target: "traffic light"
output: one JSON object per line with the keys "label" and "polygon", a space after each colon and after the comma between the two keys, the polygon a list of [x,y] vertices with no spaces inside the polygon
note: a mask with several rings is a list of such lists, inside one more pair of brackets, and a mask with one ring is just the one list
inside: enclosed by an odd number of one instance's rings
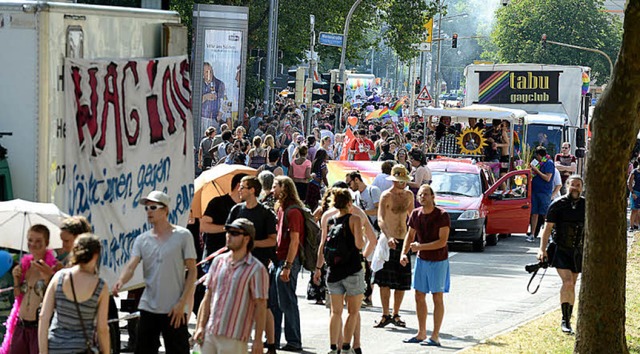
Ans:
{"label": "traffic light", "polygon": [[457,48],[458,34],[456,33],[455,32],[452,36],[452,48]]}
{"label": "traffic light", "polygon": [[547,48],[547,35],[545,34],[543,34],[541,40],[542,48],[545,49]]}
{"label": "traffic light", "polygon": [[343,104],[344,95],[343,88],[344,88],[342,83],[337,83],[333,85],[333,88],[332,103],[339,104]]}
{"label": "traffic light", "polygon": [[291,93],[286,98],[294,98],[297,103],[302,103],[303,101],[304,89],[305,69],[300,67],[299,68],[293,69],[288,70],[288,78],[287,85]]}
{"label": "traffic light", "polygon": [[330,84],[329,82],[313,82],[312,87],[312,101],[323,100],[326,102],[329,102],[329,98]]}

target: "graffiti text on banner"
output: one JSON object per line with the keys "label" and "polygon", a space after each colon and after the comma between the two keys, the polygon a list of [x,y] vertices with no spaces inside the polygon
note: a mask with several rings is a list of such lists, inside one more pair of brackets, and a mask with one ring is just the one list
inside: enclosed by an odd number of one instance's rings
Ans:
{"label": "graffiti text on banner", "polygon": [[[65,138],[66,174],[65,210],[72,215],[84,215],[89,219],[96,235],[100,236],[103,248],[101,254],[101,275],[110,285],[114,283],[131,256],[132,247],[136,237],[151,228],[145,210],[140,205],[140,200],[153,190],[159,190],[169,194],[171,201],[167,208],[169,222],[185,227],[194,191],[193,178],[193,124],[191,114],[191,95],[187,56],[165,58],[124,60],[99,60],[65,59],[65,99],[67,126],[72,127]],[[142,281],[139,270],[127,286],[135,286]]]}

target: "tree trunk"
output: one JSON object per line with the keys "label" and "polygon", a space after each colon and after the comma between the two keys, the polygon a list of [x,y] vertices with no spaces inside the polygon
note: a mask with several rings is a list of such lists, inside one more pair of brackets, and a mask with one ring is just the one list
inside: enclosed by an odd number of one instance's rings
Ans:
{"label": "tree trunk", "polygon": [[625,337],[625,292],[627,251],[626,246],[626,173],[630,154],[640,127],[640,46],[638,40],[640,33],[640,0],[629,0],[625,13],[623,41],[610,84],[603,96],[596,106],[592,123],[592,141],[588,156],[586,180],[587,199],[586,212],[586,229],[583,264],[582,285],[580,291],[575,353],[628,353]]}

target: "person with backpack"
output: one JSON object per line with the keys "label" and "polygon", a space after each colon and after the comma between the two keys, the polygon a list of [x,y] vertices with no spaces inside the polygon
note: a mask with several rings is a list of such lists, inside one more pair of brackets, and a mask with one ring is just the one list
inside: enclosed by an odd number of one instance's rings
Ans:
{"label": "person with backpack", "polygon": [[[360,217],[353,217],[350,211],[353,204],[353,200],[348,190],[343,188],[335,188],[332,193],[330,206],[339,210],[339,214],[335,216],[324,215],[321,220],[322,235],[314,277],[314,281],[319,282],[323,263],[327,264],[327,286],[331,299],[330,340],[330,354],[337,354],[339,337],[342,331],[342,354],[348,354],[355,353],[350,345],[353,336],[359,321],[359,311],[366,287],[364,279],[364,273],[360,260],[360,251],[365,245],[362,229],[363,224]],[[342,314],[345,298],[347,303],[348,315],[343,332]],[[331,224],[330,230],[326,227]]]}
{"label": "person with backpack", "polygon": [[270,298],[275,299],[270,305],[274,316],[275,336],[275,345],[279,346],[282,329],[282,319],[285,318],[285,326],[284,330],[287,343],[281,350],[298,352],[302,351],[300,324],[300,316],[296,291],[298,277],[301,267],[301,261],[298,250],[305,240],[305,218],[303,210],[304,206],[298,195],[295,185],[292,179],[286,176],[276,176],[272,190],[277,200],[275,207],[277,211],[277,232],[276,261],[271,270]]}

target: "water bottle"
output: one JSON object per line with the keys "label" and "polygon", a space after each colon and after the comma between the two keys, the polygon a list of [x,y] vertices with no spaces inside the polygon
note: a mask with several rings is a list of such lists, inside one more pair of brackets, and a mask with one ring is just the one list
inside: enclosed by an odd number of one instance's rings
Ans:
{"label": "water bottle", "polygon": [[196,343],[192,346],[191,354],[200,354],[202,353],[200,344]]}

